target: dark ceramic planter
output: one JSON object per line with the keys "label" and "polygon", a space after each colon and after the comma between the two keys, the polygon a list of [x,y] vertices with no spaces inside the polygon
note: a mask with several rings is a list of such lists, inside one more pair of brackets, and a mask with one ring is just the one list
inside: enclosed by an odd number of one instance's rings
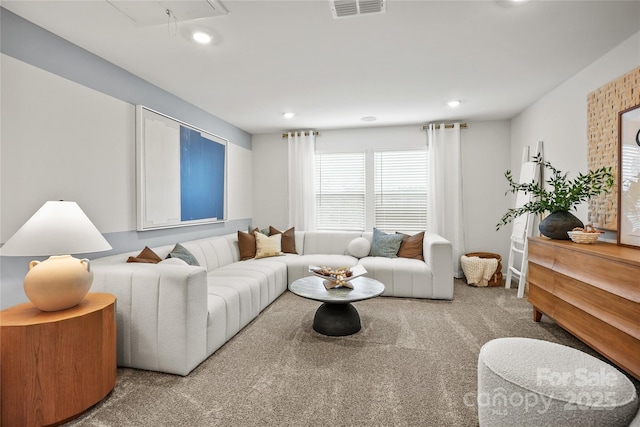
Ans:
{"label": "dark ceramic planter", "polygon": [[539,230],[542,235],[552,239],[563,240],[568,240],[570,239],[567,233],[577,227],[583,228],[584,224],[579,219],[569,212],[554,212],[549,215],[539,223]]}

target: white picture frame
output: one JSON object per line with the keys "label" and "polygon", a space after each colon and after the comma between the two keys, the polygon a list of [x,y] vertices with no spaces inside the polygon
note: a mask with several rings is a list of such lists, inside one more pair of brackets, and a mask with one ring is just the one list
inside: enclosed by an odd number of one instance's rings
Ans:
{"label": "white picture frame", "polygon": [[228,140],[138,104],[136,108],[136,166],[137,230],[141,231],[222,222],[227,221],[227,164]]}

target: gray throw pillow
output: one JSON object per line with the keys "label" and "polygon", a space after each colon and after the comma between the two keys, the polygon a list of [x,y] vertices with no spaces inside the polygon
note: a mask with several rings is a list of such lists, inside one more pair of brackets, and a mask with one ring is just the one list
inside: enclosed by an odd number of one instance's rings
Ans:
{"label": "gray throw pillow", "polygon": [[187,264],[195,266],[199,266],[200,265],[192,253],[188,251],[185,247],[178,243],[172,250],[168,255],[167,258],[178,258],[184,260]]}
{"label": "gray throw pillow", "polygon": [[373,237],[371,245],[371,250],[369,254],[371,256],[378,256],[382,257],[395,258],[405,235],[399,234],[387,234],[375,228],[373,230]]}

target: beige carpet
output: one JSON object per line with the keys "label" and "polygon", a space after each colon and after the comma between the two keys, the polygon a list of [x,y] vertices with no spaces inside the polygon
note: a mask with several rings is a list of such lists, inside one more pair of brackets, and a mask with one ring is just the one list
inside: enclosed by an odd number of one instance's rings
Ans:
{"label": "beige carpet", "polygon": [[318,304],[286,292],[249,325],[186,377],[129,369],[119,369],[116,388],[107,398],[69,425],[80,426],[437,426],[477,426],[477,410],[475,403],[477,358],[481,345],[495,337],[518,336],[536,338],[565,344],[593,354],[586,346],[545,317],[540,324],[533,323],[531,307],[525,299],[516,299],[516,289],[470,287],[456,280],[454,300],[450,302],[382,297],[354,304],[361,315],[363,329],[353,336],[338,338],[324,337],[310,328]]}

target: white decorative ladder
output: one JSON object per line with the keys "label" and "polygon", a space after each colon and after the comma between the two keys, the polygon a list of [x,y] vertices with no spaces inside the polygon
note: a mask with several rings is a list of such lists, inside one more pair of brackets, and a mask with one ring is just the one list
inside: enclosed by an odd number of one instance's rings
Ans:
{"label": "white decorative ladder", "polygon": [[[510,239],[510,246],[507,273],[505,284],[505,288],[510,288],[512,279],[514,275],[518,278],[518,287],[517,298],[523,298],[526,282],[528,250],[528,237],[532,235],[533,225],[535,218],[533,214],[527,213],[516,217],[513,221],[513,227]],[[522,164],[520,173],[519,184],[536,181],[540,182],[540,168],[538,164],[533,161],[530,155],[530,147],[526,146],[523,150]],[[515,208],[519,208],[529,202],[533,197],[529,194],[525,194],[521,191],[517,191]],[[542,141],[538,141],[536,148],[536,154],[542,157]],[[520,256],[519,268],[516,268],[516,256]]]}

